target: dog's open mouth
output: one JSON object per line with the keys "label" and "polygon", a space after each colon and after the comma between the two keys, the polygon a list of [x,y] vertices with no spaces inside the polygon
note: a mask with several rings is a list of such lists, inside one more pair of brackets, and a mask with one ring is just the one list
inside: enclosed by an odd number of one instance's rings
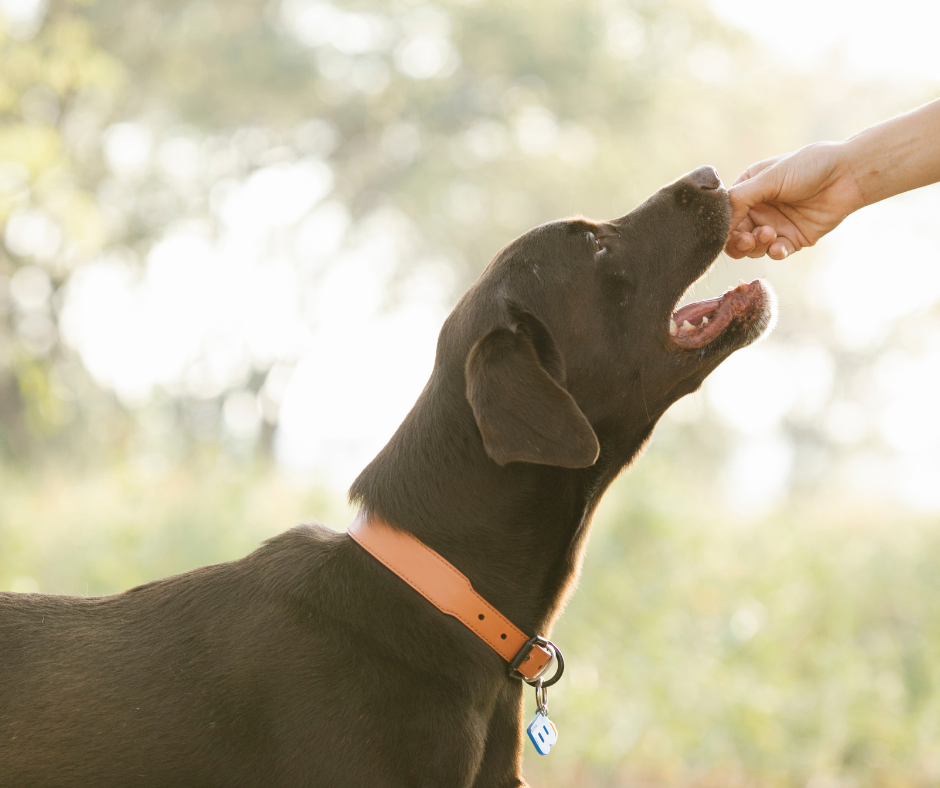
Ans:
{"label": "dog's open mouth", "polygon": [[755,338],[767,328],[772,318],[772,292],[760,279],[747,283],[742,280],[736,287],[728,289],[722,296],[689,304],[674,312],[670,324],[670,333],[672,341],[681,348],[695,349],[704,347],[726,332],[731,325],[738,327],[743,337]]}

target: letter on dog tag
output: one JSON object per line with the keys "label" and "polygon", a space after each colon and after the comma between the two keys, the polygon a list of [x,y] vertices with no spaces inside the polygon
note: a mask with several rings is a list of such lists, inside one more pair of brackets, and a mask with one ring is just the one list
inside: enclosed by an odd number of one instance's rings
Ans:
{"label": "letter on dog tag", "polygon": [[543,756],[549,754],[550,749],[557,741],[558,735],[556,727],[545,714],[540,711],[535,716],[527,727],[527,733],[535,748],[538,753]]}

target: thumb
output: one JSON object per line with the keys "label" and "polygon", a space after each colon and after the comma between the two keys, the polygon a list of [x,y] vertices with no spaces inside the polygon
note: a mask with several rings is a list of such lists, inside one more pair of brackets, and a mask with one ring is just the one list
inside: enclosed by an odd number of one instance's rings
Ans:
{"label": "thumb", "polygon": [[775,165],[762,170],[752,178],[736,184],[728,190],[732,210],[731,229],[737,228],[746,217],[753,206],[769,201],[775,198],[779,192],[779,171]]}

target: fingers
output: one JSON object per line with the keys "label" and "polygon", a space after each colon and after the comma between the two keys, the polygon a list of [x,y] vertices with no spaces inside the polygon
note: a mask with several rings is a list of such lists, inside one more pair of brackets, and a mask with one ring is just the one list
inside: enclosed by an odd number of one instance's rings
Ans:
{"label": "fingers", "polygon": [[755,228],[750,232],[738,230],[733,232],[726,243],[725,252],[734,259],[740,259],[745,256],[752,257],[759,257],[764,255],[777,238],[776,232],[772,227],[761,226]]}
{"label": "fingers", "polygon": [[754,241],[754,245],[752,249],[748,251],[747,256],[751,258],[758,258],[764,256],[768,250],[778,239],[775,229],[769,226],[762,226],[755,228],[753,235]]}
{"label": "fingers", "polygon": [[774,243],[769,246],[767,252],[768,256],[775,260],[783,260],[796,250],[793,243],[785,237],[781,237]]}
{"label": "fingers", "polygon": [[760,231],[761,227],[756,227],[750,216],[746,216],[743,221],[730,231],[726,240],[725,251],[728,255],[734,259],[739,259],[745,256],[754,249],[759,244],[755,236],[755,232]]}
{"label": "fingers", "polygon": [[734,231],[729,238],[725,247],[726,254],[733,259],[740,259],[744,257],[757,258],[767,255],[775,260],[784,260],[797,249],[791,240],[785,237],[779,237],[773,227],[766,226],[755,227],[752,232]]}
{"label": "fingers", "polygon": [[746,232],[733,231],[726,243],[725,248],[726,254],[733,259],[740,259],[747,255],[757,245],[752,233]]}

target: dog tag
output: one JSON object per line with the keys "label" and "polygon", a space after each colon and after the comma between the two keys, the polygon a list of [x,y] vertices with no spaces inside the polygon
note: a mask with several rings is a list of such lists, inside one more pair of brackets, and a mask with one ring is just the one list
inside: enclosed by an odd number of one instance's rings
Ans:
{"label": "dog tag", "polygon": [[527,733],[535,748],[538,753],[543,756],[548,755],[551,748],[557,741],[558,735],[556,728],[545,713],[539,711],[528,725],[527,729]]}

